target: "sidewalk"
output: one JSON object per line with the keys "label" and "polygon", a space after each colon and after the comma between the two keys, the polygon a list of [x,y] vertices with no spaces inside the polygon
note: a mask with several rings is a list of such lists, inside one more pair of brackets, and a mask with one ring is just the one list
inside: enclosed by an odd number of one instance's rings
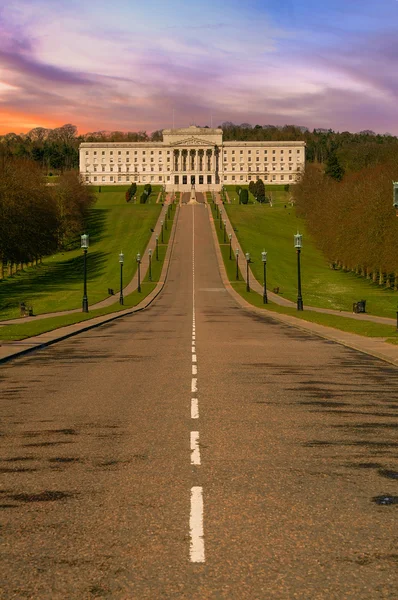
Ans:
{"label": "sidewalk", "polygon": [[[147,250],[151,248],[154,256],[156,245],[156,233],[160,238],[161,221],[164,221],[164,216],[170,202],[169,194],[166,198],[165,206],[162,209],[157,222],[146,249],[141,258],[141,281],[143,281],[147,273],[149,266],[149,258]],[[0,321],[0,326],[3,325],[22,323],[66,315],[81,312],[81,307],[75,309],[41,314],[31,317],[21,317]],[[89,310],[93,310],[107,307],[119,303],[119,294],[109,296],[103,300],[94,304],[89,305]],[[126,296],[136,290],[138,286],[138,269],[131,280],[127,285],[123,287],[123,295]]]}
{"label": "sidewalk", "polygon": [[[50,331],[37,336],[28,338],[20,341],[0,342],[0,364],[8,361],[15,357],[24,355],[37,349],[45,347],[54,343],[68,338],[101,325],[145,309],[150,305],[153,301],[162,291],[168,274],[171,256],[173,250],[175,234],[180,207],[176,204],[175,211],[174,220],[159,282],[157,283],[156,288],[135,307],[97,317],[78,323]],[[131,282],[123,289],[128,289],[138,280],[135,275]],[[61,312],[56,314],[70,314],[76,312],[81,312],[81,308],[77,310]],[[47,318],[55,316],[55,312],[50,314],[40,315],[41,318]],[[111,296],[112,303],[118,303],[118,296]],[[23,320],[19,319],[17,320],[12,320],[11,323],[20,322]],[[159,225],[163,212],[159,217],[158,224]],[[32,318],[24,318],[24,321],[28,320],[32,320]],[[148,247],[152,240],[153,235],[150,240]],[[34,320],[40,317],[33,317]],[[102,303],[97,303],[96,307]],[[136,282],[134,290],[137,286]],[[94,308],[93,304],[90,308]]]}
{"label": "sidewalk", "polygon": [[[305,331],[375,357],[398,366],[398,346],[386,342],[384,338],[373,338],[341,331],[337,329],[305,321],[298,318],[255,307],[242,298],[234,289],[228,279],[220,249],[212,211],[208,212],[211,223],[214,243],[221,277],[224,285],[239,306],[248,310],[253,313],[263,315]],[[395,324],[395,319],[390,319],[363,314],[354,314],[326,309],[318,309],[307,307],[307,310],[313,310],[317,312],[324,312],[352,318],[375,321],[380,323]],[[224,210],[223,214],[233,236],[234,249],[238,247],[240,251],[239,262],[239,267],[242,273],[245,273],[246,261],[238,240],[230,224],[228,217]],[[273,302],[286,306],[296,306],[296,304],[280,297],[272,292],[266,293]],[[250,288],[262,294],[263,288],[254,277],[250,269],[251,282]]]}

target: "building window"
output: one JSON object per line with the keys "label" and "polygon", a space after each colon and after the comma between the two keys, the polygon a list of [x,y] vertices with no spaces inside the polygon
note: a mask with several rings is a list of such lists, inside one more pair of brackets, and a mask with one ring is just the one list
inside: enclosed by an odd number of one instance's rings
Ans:
{"label": "building window", "polygon": [[291,148],[289,151],[289,154],[293,153],[292,152]]}
{"label": "building window", "polygon": [[126,176],[126,181],[130,181],[130,176]]}
{"label": "building window", "polygon": [[154,158],[151,158],[151,162],[154,162]]}
{"label": "building window", "polygon": [[105,165],[102,165],[102,170],[104,173],[105,169]]}
{"label": "building window", "polygon": [[105,155],[105,151],[102,151],[102,155]]}
{"label": "building window", "polygon": [[121,151],[118,151],[118,155],[121,155]]}
{"label": "building window", "polygon": [[86,176],[85,179],[86,182],[89,182],[89,176]]}
{"label": "building window", "polygon": [[163,181],[163,177],[161,176],[159,176],[159,182],[162,182]]}
{"label": "building window", "polygon": [[243,150],[240,150],[240,154],[243,154]]}
{"label": "building window", "polygon": [[118,180],[119,182],[123,179],[122,178],[121,176],[118,176]]}
{"label": "building window", "polygon": [[209,175],[207,177],[207,184],[211,184],[212,182],[212,177],[213,176]]}
{"label": "building window", "polygon": [[232,181],[235,181],[235,175],[232,176]]}
{"label": "building window", "polygon": [[240,181],[243,181],[243,176],[241,175],[240,177]]}
{"label": "building window", "polygon": [[292,180],[292,175],[289,175],[289,180]]}
{"label": "building window", "polygon": [[251,150],[248,150],[248,154],[251,154]]}
{"label": "building window", "polygon": [[232,150],[232,154],[235,154],[235,150]]}
{"label": "building window", "polygon": [[182,179],[182,183],[183,185],[187,184],[187,176],[185,175],[183,175]]}
{"label": "building window", "polygon": [[256,154],[259,154],[259,150],[256,150]]}
{"label": "building window", "polygon": [[260,168],[258,165],[256,168],[257,173],[258,171],[259,173]]}
{"label": "building window", "polygon": [[289,165],[289,170],[291,171],[292,170],[292,166]]}
{"label": "building window", "polygon": [[87,151],[84,153],[87,155],[90,153]]}
{"label": "building window", "polygon": [[204,182],[204,177],[203,175],[199,175],[199,183],[201,186]]}
{"label": "building window", "polygon": [[280,152],[281,152],[282,155],[284,152],[283,148]]}
{"label": "building window", "polygon": [[127,156],[126,160],[127,164],[129,162],[129,158]]}
{"label": "building window", "polygon": [[134,151],[134,154],[137,155],[137,151]]}
{"label": "building window", "polygon": [[174,184],[177,185],[179,184],[179,177],[180,176],[176,175],[174,177]]}
{"label": "building window", "polygon": [[171,154],[170,153],[170,151],[167,151],[167,155]]}
{"label": "building window", "polygon": [[281,180],[284,180],[284,175],[281,175]]}
{"label": "building window", "polygon": [[154,180],[154,176],[151,176],[150,179],[151,182],[155,181]]}
{"label": "building window", "polygon": [[274,150],[271,152],[274,154],[277,152]]}
{"label": "building window", "polygon": [[94,178],[94,181],[97,181],[97,176],[94,176],[93,180]]}
{"label": "building window", "polygon": [[277,180],[276,179],[276,175],[273,175],[272,178],[273,181]]}
{"label": "building window", "polygon": [[248,181],[251,181],[252,179],[251,175],[248,176]]}
{"label": "building window", "polygon": [[154,151],[149,152],[151,153],[152,156],[154,153]]}
{"label": "building window", "polygon": [[146,153],[144,149],[143,154],[144,156]]}
{"label": "building window", "polygon": [[113,172],[114,168],[113,170],[113,166],[110,166],[110,171]]}
{"label": "building window", "polygon": [[129,151],[126,151],[126,155],[129,155]]}
{"label": "building window", "polygon": [[110,151],[110,155],[113,155],[113,151]]}
{"label": "building window", "polygon": [[167,160],[168,163],[170,163],[170,157],[168,157]]}
{"label": "building window", "polygon": [[154,170],[154,166],[151,166],[151,172],[155,171]]}

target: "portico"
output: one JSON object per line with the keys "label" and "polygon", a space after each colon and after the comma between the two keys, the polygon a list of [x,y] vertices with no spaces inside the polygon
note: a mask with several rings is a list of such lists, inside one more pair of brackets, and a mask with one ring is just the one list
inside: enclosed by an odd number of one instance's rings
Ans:
{"label": "portico", "polygon": [[221,185],[219,172],[220,168],[219,160],[222,143],[222,129],[199,128],[192,126],[185,129],[169,129],[163,131],[163,142],[173,148],[173,174],[170,189],[189,191],[194,186],[197,191],[204,191],[208,189],[220,189]]}

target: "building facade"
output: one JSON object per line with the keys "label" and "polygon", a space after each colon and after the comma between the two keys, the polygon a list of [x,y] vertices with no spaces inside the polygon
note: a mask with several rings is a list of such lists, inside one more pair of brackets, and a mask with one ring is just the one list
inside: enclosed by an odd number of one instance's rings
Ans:
{"label": "building facade", "polygon": [[183,129],[164,129],[162,142],[116,142],[94,143],[88,142],[80,144],[80,172],[85,182],[92,185],[125,185],[130,183],[160,185],[164,186],[166,190],[189,191],[194,187],[197,191],[220,190],[223,185],[246,185],[260,178],[266,183],[279,184],[292,184],[298,181],[305,167],[305,141],[281,142],[254,142],[232,141],[223,142],[223,129],[214,129],[191,126]]}

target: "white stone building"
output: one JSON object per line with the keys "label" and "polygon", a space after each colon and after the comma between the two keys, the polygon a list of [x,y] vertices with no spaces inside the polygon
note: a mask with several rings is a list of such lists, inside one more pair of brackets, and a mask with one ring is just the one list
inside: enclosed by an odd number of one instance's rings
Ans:
{"label": "white stone building", "polygon": [[160,185],[165,186],[166,190],[190,191],[194,185],[197,191],[220,190],[223,185],[245,185],[260,178],[266,183],[281,184],[293,184],[298,180],[304,169],[305,161],[305,142],[255,142],[231,141],[223,142],[223,129],[214,129],[191,126],[187,128],[163,130],[163,142],[116,142],[94,143],[88,142],[80,144],[80,171],[86,183],[94,185],[125,185],[130,183]]}

